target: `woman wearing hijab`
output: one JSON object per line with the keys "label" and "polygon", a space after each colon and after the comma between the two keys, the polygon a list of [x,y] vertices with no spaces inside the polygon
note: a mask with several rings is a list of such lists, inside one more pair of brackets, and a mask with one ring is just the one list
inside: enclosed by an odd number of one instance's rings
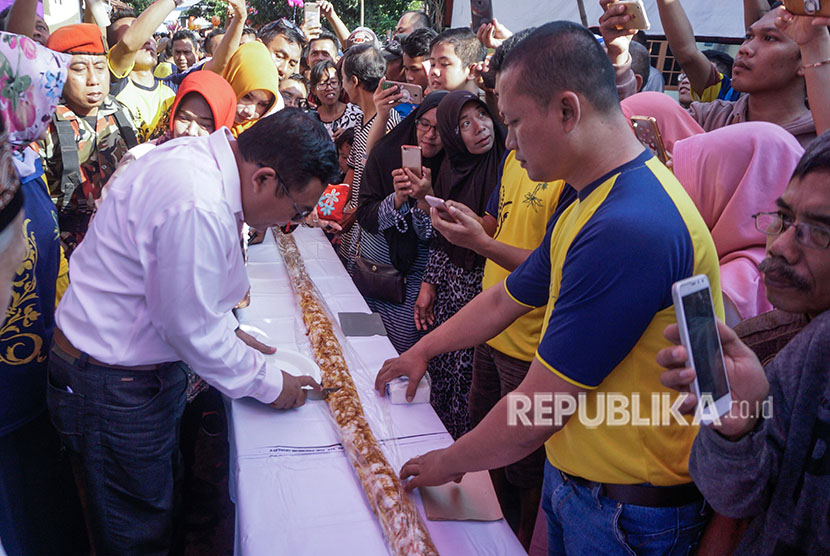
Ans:
{"label": "woman wearing hijab", "polygon": [[[487,202],[498,181],[498,169],[505,152],[505,132],[484,103],[473,93],[466,91],[453,91],[443,98],[437,109],[438,130],[444,146],[445,156],[433,185],[436,197],[461,202],[481,217],[484,213]],[[453,245],[436,233],[430,249],[427,267],[423,275],[421,291],[415,305],[428,307],[432,303],[435,327],[447,320],[480,292],[485,259],[473,251]],[[432,379],[431,403],[452,436],[458,438],[469,430],[468,404],[467,400],[471,384],[473,348],[438,355],[430,361],[427,369]],[[441,217],[437,212],[433,212],[433,218]]]}
{"label": "woman wearing hijab", "polygon": [[222,75],[230,84],[236,94],[237,102],[234,124],[231,130],[235,138],[250,127],[260,118],[282,109],[285,104],[279,92],[279,76],[268,48],[259,41],[242,44],[232,56]]}
{"label": "woman wearing hijab", "polygon": [[633,116],[650,116],[655,118],[667,152],[671,155],[677,141],[699,134],[705,133],[703,129],[680,104],[664,93],[654,92],[642,92],[631,96],[621,101],[621,107],[624,114],[629,119]]}
{"label": "woman wearing hijab", "polygon": [[[420,290],[421,277],[426,266],[432,232],[428,206],[423,196],[433,194],[432,176],[437,176],[444,157],[443,145],[436,127],[438,105],[448,93],[442,91],[429,94],[417,109],[380,140],[372,150],[365,165],[356,216],[361,228],[361,255],[378,262],[392,265],[406,276],[406,295],[403,303],[397,304],[367,296],[366,300],[372,311],[380,314],[391,342],[399,353],[408,350],[424,333],[418,330],[413,319],[414,305]],[[401,149],[402,145],[416,145],[421,148],[423,165],[421,177],[401,168]]]}
{"label": "woman wearing hijab", "polygon": [[46,410],[47,380],[46,366],[54,327],[54,312],[60,249],[56,225],[57,213],[43,178],[43,168],[37,155],[28,145],[44,134],[59,101],[71,56],[51,51],[27,37],[0,32],[0,162],[0,315],[0,538],[9,556],[37,554],[80,554],[88,551],[84,524],[70,465]]}
{"label": "woman wearing hijab", "polygon": [[757,266],[765,257],[766,236],[755,229],[752,214],[776,210],[776,199],[783,193],[804,150],[793,135],[777,125],[764,122],[747,122],[724,127],[680,141],[674,147],[674,173],[691,197],[707,224],[718,252],[727,325],[732,325],[773,309],[766,298],[763,278]]}

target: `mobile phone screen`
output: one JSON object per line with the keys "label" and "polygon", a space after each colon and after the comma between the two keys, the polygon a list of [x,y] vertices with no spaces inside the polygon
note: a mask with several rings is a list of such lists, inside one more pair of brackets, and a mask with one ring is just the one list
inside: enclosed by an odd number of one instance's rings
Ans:
{"label": "mobile phone screen", "polygon": [[684,296],[682,301],[686,325],[689,335],[690,347],[701,395],[710,394],[715,401],[728,394],[728,388],[712,302],[708,288]]}

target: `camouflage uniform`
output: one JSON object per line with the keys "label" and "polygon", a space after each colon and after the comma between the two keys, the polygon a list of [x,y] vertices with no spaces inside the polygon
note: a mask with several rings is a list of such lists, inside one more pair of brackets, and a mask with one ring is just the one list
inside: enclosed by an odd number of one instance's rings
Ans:
{"label": "camouflage uniform", "polygon": [[[102,187],[114,172],[121,158],[135,142],[135,130],[128,110],[109,95],[98,109],[94,129],[88,118],[79,117],[62,101],[58,106],[45,139],[36,145],[42,160],[51,195],[58,208],[61,237],[68,256],[83,238],[95,209],[94,201],[100,197]],[[56,121],[68,121],[71,125],[77,150],[80,173],[80,185],[62,186],[64,167],[61,148],[67,149],[67,145],[60,145]],[[125,115],[130,131],[124,132],[116,120],[116,114],[120,109]]]}

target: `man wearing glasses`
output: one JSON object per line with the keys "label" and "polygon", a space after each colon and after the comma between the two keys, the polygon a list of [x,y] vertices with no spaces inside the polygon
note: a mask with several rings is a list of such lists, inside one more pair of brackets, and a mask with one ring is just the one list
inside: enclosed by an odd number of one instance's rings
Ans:
{"label": "man wearing glasses", "polygon": [[73,256],[70,285],[57,311],[55,337],[49,364],[48,404],[54,424],[74,457],[78,476],[82,479],[95,552],[99,554],[168,554],[172,536],[174,485],[179,467],[178,430],[185,403],[185,365],[230,398],[251,397],[281,410],[297,407],[305,402],[305,387],[320,388],[310,377],[293,377],[267,365],[263,354],[275,351],[239,330],[232,310],[250,288],[239,243],[243,221],[258,229],[302,221],[315,206],[327,183],[337,179],[337,153],[324,128],[298,109],[286,109],[259,121],[235,141],[225,127],[205,137],[183,139],[163,145],[118,173],[110,183],[111,193],[99,210],[81,249]]}
{"label": "man wearing glasses", "polygon": [[[767,257],[759,266],[763,274],[769,301],[780,310],[807,315],[809,323],[763,368],[754,353],[724,324],[719,325],[731,390],[736,406],[715,425],[701,428],[691,451],[689,468],[696,485],[714,509],[722,515],[750,521],[734,553],[749,554],[827,554],[830,550],[830,524],[827,519],[830,508],[830,377],[830,195],[830,133],[825,133],[808,146],[774,212],[753,214],[758,231],[767,235]],[[671,347],[658,352],[658,362],[669,369],[660,377],[665,386],[686,391],[695,371],[685,368],[687,355],[683,347]],[[665,336],[679,345],[677,326],[667,327]],[[690,410],[696,401],[692,397],[685,406]]]}

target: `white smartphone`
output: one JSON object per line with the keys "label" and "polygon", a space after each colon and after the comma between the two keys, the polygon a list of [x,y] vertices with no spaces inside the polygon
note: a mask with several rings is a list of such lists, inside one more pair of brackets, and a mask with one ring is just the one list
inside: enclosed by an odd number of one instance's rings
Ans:
{"label": "white smartphone", "polygon": [[320,9],[319,5],[315,2],[306,2],[303,7],[304,13],[304,20],[307,27],[320,27]]}
{"label": "white smartphone", "polygon": [[439,216],[445,220],[455,222],[455,220],[449,211],[449,207],[446,205],[445,201],[439,198],[429,195],[425,195],[424,199],[430,206],[435,208],[438,210]]}
{"label": "white smartphone", "polygon": [[422,161],[422,155],[420,146],[405,145],[401,145],[401,152],[402,168],[407,168],[417,175],[421,177]]}
{"label": "white smartphone", "polygon": [[697,415],[702,423],[709,424],[730,410],[732,399],[714,309],[709,282],[706,275],[699,275],[673,283],[672,294],[682,344],[687,349],[689,366],[695,370],[696,378],[693,384],[694,392],[698,400]]}
{"label": "white smartphone", "polygon": [[631,16],[631,19],[626,23],[626,29],[649,30],[650,28],[650,23],[644,6],[642,0],[625,0],[623,1],[615,2],[608,5],[611,6],[621,4],[625,5],[626,9],[625,14]]}

